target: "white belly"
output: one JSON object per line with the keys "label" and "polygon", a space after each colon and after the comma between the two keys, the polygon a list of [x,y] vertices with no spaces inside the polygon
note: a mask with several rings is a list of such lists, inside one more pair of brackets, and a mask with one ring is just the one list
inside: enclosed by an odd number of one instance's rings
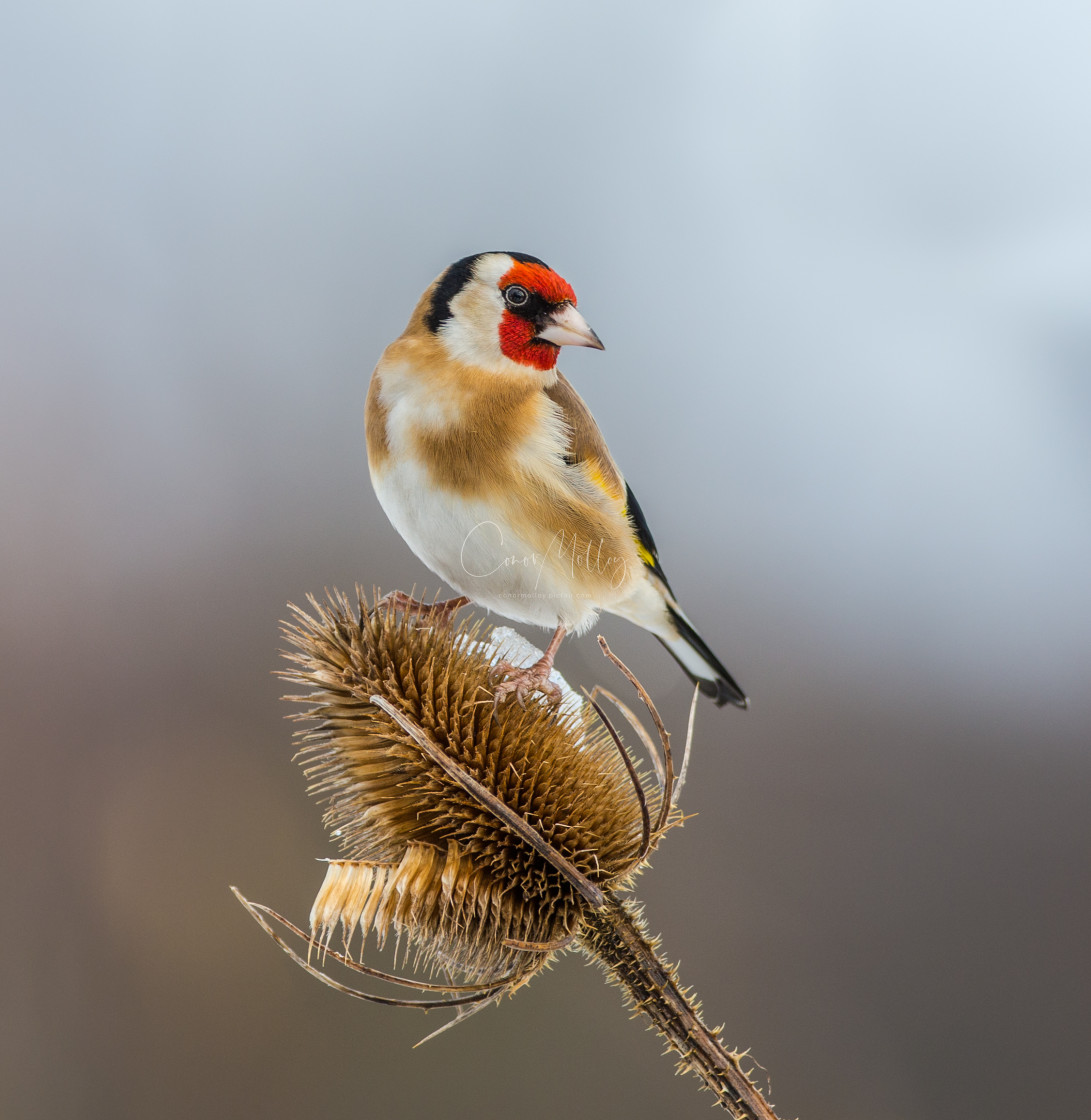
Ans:
{"label": "white belly", "polygon": [[592,625],[602,604],[590,603],[579,595],[578,581],[572,580],[562,556],[538,553],[516,535],[500,511],[492,504],[439,491],[423,469],[403,459],[399,462],[387,462],[379,476],[373,475],[374,488],[385,513],[416,555],[449,585],[478,604],[519,622],[552,627],[563,624],[570,630],[581,631]]}

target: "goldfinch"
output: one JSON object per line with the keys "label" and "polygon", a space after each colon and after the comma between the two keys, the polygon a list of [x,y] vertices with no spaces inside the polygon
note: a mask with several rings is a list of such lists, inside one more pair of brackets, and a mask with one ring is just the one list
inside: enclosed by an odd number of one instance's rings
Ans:
{"label": "goldfinch", "polygon": [[520,703],[535,689],[556,696],[548,675],[565,632],[584,632],[605,609],[654,633],[695,683],[719,705],[749,706],[744,692],[697,633],[673,596],[642,510],[612,458],[590,410],[555,366],[561,346],[604,347],[578,310],[571,285],[538,258],[515,252],[486,252],[461,259],[445,270],[422,295],[403,334],[386,348],[374,372],[367,395],[366,432],[370,475],[381,507],[417,556],[462,597],[428,607],[398,593],[395,605],[407,609],[450,611],[472,601],[518,622],[555,628],[543,658],[527,669],[501,663],[495,702],[514,693]]}

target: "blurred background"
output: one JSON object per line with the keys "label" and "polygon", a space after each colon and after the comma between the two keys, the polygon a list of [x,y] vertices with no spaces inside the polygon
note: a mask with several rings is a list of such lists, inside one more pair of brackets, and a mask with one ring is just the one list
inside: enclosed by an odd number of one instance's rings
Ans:
{"label": "blurred background", "polygon": [[[286,960],[229,895],[228,883],[304,921],[331,848],[295,764],[276,669],[285,604],[330,586],[437,587],[383,517],[368,482],[361,411],[371,368],[434,275],[462,254],[508,247],[541,256],[571,281],[607,352],[565,352],[562,367],[590,404],[651,521],[676,592],[753,699],[750,713],[700,707],[684,829],[671,835],[640,884],[650,923],[715,1022],[768,1069],[780,1115],[808,1120],[1079,1115],[1086,1106],[1091,847],[1091,14],[1085,4],[792,2],[568,3],[50,2],[10,8],[0,38],[0,631],[3,953],[0,963],[0,1113],[5,1117],[672,1117],[707,1116],[709,1105],[591,968],[572,955],[512,999],[414,1051],[437,1017],[359,1004],[321,987]],[[683,731],[690,689],[656,641],[609,620],[603,630]],[[591,638],[564,643],[558,666],[575,682],[612,682]]]}

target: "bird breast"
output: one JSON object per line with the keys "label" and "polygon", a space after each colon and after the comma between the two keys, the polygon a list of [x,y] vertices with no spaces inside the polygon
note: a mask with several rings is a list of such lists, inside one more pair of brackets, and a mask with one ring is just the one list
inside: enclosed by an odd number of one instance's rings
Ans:
{"label": "bird breast", "polygon": [[624,599],[643,572],[623,505],[597,485],[584,466],[565,463],[570,434],[561,411],[535,383],[480,385],[431,377],[425,382],[403,363],[389,363],[377,369],[368,404],[369,459],[375,491],[388,517],[420,559],[455,590],[517,621],[581,630],[592,624],[598,611]]}

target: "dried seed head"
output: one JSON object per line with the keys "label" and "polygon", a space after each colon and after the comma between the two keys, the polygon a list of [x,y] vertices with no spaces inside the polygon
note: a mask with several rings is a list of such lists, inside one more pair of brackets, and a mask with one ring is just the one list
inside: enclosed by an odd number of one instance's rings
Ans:
{"label": "dried seed head", "polygon": [[[318,723],[298,735],[310,790],[325,805],[324,820],[348,857],[331,861],[311,914],[310,936],[269,907],[235,895],[266,932],[308,972],[337,990],[378,1003],[457,1011],[439,1033],[525,982],[569,945],[593,957],[679,1056],[679,1067],[696,1073],[725,1109],[741,1120],[778,1120],[735,1054],[701,1020],[698,1003],[686,992],[644,929],[638,905],[620,896],[661,836],[681,819],[672,806],[676,785],[669,736],[647,692],[599,638],[604,653],[636,689],[660,736],[654,825],[641,776],[592,695],[586,704],[572,694],[557,712],[533,699],[526,710],[510,705],[495,713],[489,672],[501,651],[482,642],[480,625],[454,630],[438,615],[403,613],[382,602],[370,611],[358,589],[355,606],[337,592],[310,615],[298,610],[285,635],[295,648],[287,678],[315,690],[292,698],[310,706],[299,718]],[[391,930],[415,949],[416,961],[449,973],[441,983],[378,971],[349,955],[355,929],[382,942]],[[315,947],[352,971],[430,995],[419,1000],[381,996],[342,985],[309,961]],[[297,954],[275,925],[307,942],[308,960]],[[339,925],[345,953],[330,948]],[[626,713],[624,703],[597,689]],[[402,594],[393,603],[414,603]]]}
{"label": "dried seed head", "polygon": [[[451,968],[480,984],[542,966],[549,953],[528,954],[509,943],[556,943],[579,930],[587,899],[575,882],[512,825],[512,814],[537,834],[594,888],[625,885],[643,858],[642,804],[634,780],[609,734],[583,704],[556,712],[534,699],[523,709],[511,703],[494,713],[489,674],[492,663],[481,642],[481,627],[428,626],[428,619],[380,607],[371,611],[359,593],[355,605],[336,593],[323,605],[312,599],[313,616],[298,610],[285,633],[294,650],[286,678],[316,690],[293,698],[311,705],[301,717],[318,723],[299,734],[301,758],[312,794],[324,805],[324,821],[347,858],[332,862],[311,916],[312,930],[327,946],[338,923],[347,948],[355,929],[374,931],[380,943],[389,931],[408,934],[423,963]],[[508,819],[482,802],[489,794],[508,810]],[[486,792],[467,790],[465,776]]]}

